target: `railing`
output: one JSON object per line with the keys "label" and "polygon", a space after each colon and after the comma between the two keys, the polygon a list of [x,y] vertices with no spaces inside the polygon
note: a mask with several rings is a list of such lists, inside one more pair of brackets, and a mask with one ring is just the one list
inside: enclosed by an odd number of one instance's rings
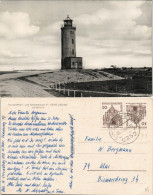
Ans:
{"label": "railing", "polygon": [[[59,82],[58,84],[56,83],[51,84],[50,87],[51,89],[59,92],[60,93],[61,93],[66,96],[70,97],[70,94],[72,91],[73,95],[71,94],[73,97],[76,97],[76,92],[79,91],[80,93],[80,90],[69,89],[65,88],[65,83],[61,83]],[[82,94],[81,92],[80,97],[83,97],[83,93]],[[61,88],[61,84],[63,87],[64,88]]]}
{"label": "railing", "polygon": [[[48,88],[48,91],[52,90],[53,91],[55,91],[63,95],[63,96],[72,97],[112,97],[131,97],[129,96],[133,97],[142,96],[142,97],[147,96],[151,96],[148,94],[134,94],[129,92],[125,90],[124,92],[119,92],[118,87],[116,84],[114,87],[115,91],[114,92],[108,91],[110,90],[105,90],[105,87],[102,87],[101,91],[90,90],[80,89],[75,89],[75,83],[70,82],[65,83],[61,82],[56,82],[58,83],[51,83],[50,88],[50,90]],[[71,87],[66,85],[71,84],[71,83],[74,85]],[[80,81],[83,82],[88,82],[86,81]]]}
{"label": "railing", "polygon": [[66,27],[75,27],[76,29],[76,25],[74,24],[71,25],[73,26],[67,25],[62,24],[61,27],[61,28]]}

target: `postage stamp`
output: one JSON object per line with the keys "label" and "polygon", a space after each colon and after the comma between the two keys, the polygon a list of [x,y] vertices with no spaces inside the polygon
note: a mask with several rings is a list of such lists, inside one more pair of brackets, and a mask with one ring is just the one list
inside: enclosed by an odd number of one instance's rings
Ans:
{"label": "postage stamp", "polygon": [[141,103],[127,103],[123,105],[122,103],[104,103],[106,104],[102,104],[102,114],[103,112],[102,119],[102,127],[108,129],[110,137],[116,142],[122,144],[128,144],[134,142],[139,136],[141,128],[145,128],[147,127],[146,116],[146,105]]}

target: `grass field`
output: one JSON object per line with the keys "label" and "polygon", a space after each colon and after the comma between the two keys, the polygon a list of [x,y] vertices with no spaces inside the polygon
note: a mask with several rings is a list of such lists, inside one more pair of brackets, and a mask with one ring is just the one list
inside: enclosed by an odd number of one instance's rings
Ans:
{"label": "grass field", "polygon": [[[112,94],[113,92],[112,96],[116,96],[115,93],[121,96],[124,94],[125,97],[125,95],[129,96],[129,93],[134,94],[139,94],[143,95],[152,94],[152,68],[121,68],[123,69],[115,68],[111,68],[109,69],[104,69],[98,70],[100,69],[90,70],[61,70],[54,72],[55,71],[48,73],[40,74],[36,76],[29,77],[25,78],[32,82],[34,82],[47,87],[51,86],[52,84],[56,84],[57,88],[66,89],[77,90],[76,95],[77,93],[79,94],[78,90],[83,91],[90,91],[90,97],[92,92],[94,97],[95,96],[105,96],[105,94],[100,94],[99,92],[105,92],[109,97],[111,92]],[[97,95],[93,92],[98,92]],[[87,93],[83,95],[85,96]]]}
{"label": "grass field", "polygon": [[0,72],[0,96],[3,97],[51,97],[49,96],[62,97],[66,96],[75,97],[81,97],[79,96],[88,97],[111,97],[134,96],[151,96],[152,92],[152,68],[121,68],[123,69],[115,68],[108,68],[106,69],[99,69],[67,70],[50,70],[16,71],[12,71]]}

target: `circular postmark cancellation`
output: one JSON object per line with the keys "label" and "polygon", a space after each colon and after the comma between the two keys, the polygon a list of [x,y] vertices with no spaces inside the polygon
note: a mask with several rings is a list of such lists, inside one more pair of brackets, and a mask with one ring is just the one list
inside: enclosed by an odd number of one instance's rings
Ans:
{"label": "circular postmark cancellation", "polygon": [[139,137],[140,131],[140,127],[139,125],[140,121],[138,117],[138,116],[128,113],[119,113],[112,117],[109,124],[108,123],[109,133],[112,139],[116,142],[120,144],[129,144],[133,142]]}

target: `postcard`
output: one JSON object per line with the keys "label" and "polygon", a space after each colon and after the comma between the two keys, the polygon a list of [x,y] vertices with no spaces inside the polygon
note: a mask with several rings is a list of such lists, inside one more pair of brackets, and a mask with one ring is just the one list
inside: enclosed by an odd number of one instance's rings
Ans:
{"label": "postcard", "polygon": [[115,98],[87,98],[81,99],[71,98],[67,99],[63,98],[57,100],[57,98],[20,98],[13,98],[10,102],[10,98],[3,98],[1,101],[1,128],[1,193],[6,194],[97,194],[120,195],[124,194],[137,195],[145,194],[152,195],[152,134],[153,126],[152,122],[153,112],[153,103],[151,98],[117,98],[117,102]]}
{"label": "postcard", "polygon": [[105,195],[151,195],[153,183],[152,157],[153,137],[152,133],[153,129],[152,119],[153,115],[152,88],[152,0],[95,0],[0,0],[0,83],[1,153],[0,157],[1,163],[1,194],[9,195],[30,194]]}
{"label": "postcard", "polygon": [[95,0],[38,0],[2,0],[0,3],[0,82],[0,97],[76,97],[150,97],[152,93],[152,1],[146,0],[132,0],[128,1],[124,0]]}

